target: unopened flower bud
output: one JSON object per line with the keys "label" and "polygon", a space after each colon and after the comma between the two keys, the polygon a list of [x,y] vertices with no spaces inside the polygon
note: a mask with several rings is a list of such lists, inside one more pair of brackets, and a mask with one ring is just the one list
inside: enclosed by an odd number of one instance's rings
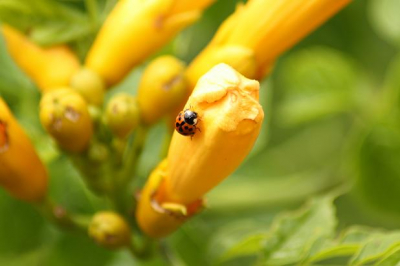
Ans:
{"label": "unopened flower bud", "polygon": [[140,119],[139,110],[136,98],[135,97],[125,93],[121,93],[112,97],[112,98],[107,105],[106,112],[106,123],[114,134],[120,138],[125,138],[130,133],[139,125]]}
{"label": "unopened flower bud", "polygon": [[153,0],[149,1],[137,0],[122,0],[117,2],[114,8],[109,14],[88,53],[85,64],[89,68],[100,74],[104,79],[108,85],[117,84],[133,68],[172,39],[178,32],[194,22],[200,17],[203,10],[214,1],[212,0],[198,0],[194,1],[182,0]]}
{"label": "unopened flower bud", "polygon": [[131,231],[129,226],[125,220],[121,216],[116,213],[112,212],[99,212],[93,217],[88,229],[88,234],[95,242],[104,247],[112,249],[120,248],[129,245],[131,240]]}
{"label": "unopened flower bud", "polygon": [[43,126],[62,148],[68,151],[77,153],[82,152],[88,147],[91,138],[93,134],[93,128],[87,105],[85,101],[81,95],[75,91],[69,88],[60,88],[46,93],[42,98],[40,104],[40,119]]}
{"label": "unopened flower bud", "polygon": [[143,74],[139,85],[138,94],[138,100],[142,119],[145,124],[150,125],[156,123],[161,118],[174,110],[176,106],[180,106],[184,104],[184,102],[188,95],[188,87],[186,79],[184,75],[185,65],[178,59],[172,56],[161,56],[152,61],[146,68]]}
{"label": "unopened flower bud", "polygon": [[8,51],[17,64],[36,84],[43,93],[62,86],[68,86],[72,75],[79,69],[80,65],[77,55],[66,45],[60,45],[43,48],[32,42],[29,38],[10,26],[4,24],[1,28],[1,31],[4,35]]}
{"label": "unopened flower bud", "polygon": [[5,102],[0,97],[0,185],[17,198],[28,201],[37,202],[43,200],[47,192],[47,185],[48,177],[46,169],[34,149],[33,145],[8,108]]}
{"label": "unopened flower bud", "polygon": [[[182,222],[198,211],[204,195],[234,171],[241,163],[251,150],[259,134],[264,116],[264,112],[259,102],[259,82],[246,78],[225,64],[219,64],[206,73],[198,82],[184,109],[192,112],[191,127],[187,123],[180,133],[175,131],[171,141],[167,159],[161,163],[151,175],[142,192],[136,214],[139,226],[148,235],[154,237],[162,237],[177,229]],[[186,136],[184,130],[188,130]],[[183,125],[188,122],[182,121]]]}
{"label": "unopened flower bud", "polygon": [[87,103],[95,105],[100,106],[103,102],[105,91],[105,84],[101,77],[95,72],[86,68],[82,68],[72,76],[70,84],[71,88],[75,90],[81,94],[85,99]]}

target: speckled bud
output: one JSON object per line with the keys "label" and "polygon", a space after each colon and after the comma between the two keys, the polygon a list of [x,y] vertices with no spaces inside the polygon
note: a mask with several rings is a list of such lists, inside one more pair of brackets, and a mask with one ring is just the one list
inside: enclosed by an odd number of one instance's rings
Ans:
{"label": "speckled bud", "polygon": [[72,88],[81,94],[85,99],[87,103],[95,105],[100,106],[103,102],[105,91],[105,84],[101,77],[95,72],[86,68],[82,68],[72,76],[70,84],[71,88]]}
{"label": "speckled bud", "polygon": [[142,119],[145,124],[150,125],[156,123],[159,119],[173,111],[176,111],[174,107],[183,105],[188,95],[187,81],[184,75],[185,65],[175,57],[171,56],[162,56],[152,61],[146,68],[140,82],[138,92],[138,100]]}
{"label": "speckled bud", "polygon": [[106,123],[114,134],[120,138],[124,138],[130,133],[138,126],[140,119],[139,110],[136,98],[128,94],[120,93],[111,98],[111,99],[107,105],[105,116],[106,119]]}
{"label": "speckled bud", "polygon": [[125,220],[121,216],[116,213],[112,212],[99,212],[93,217],[88,229],[88,234],[95,242],[104,247],[112,249],[120,248],[129,245],[131,240],[131,231],[129,226]]}
{"label": "speckled bud", "polygon": [[93,133],[92,122],[88,110],[86,102],[80,94],[69,88],[61,88],[50,91],[43,96],[40,103],[40,119],[43,126],[51,136],[55,139],[59,146],[68,151],[73,152],[83,152],[88,146]]}

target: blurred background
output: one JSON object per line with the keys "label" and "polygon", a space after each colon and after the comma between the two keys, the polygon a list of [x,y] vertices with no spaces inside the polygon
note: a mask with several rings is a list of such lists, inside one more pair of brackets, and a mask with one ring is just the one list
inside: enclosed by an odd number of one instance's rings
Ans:
{"label": "blurred background", "polygon": [[[144,262],[135,261],[136,265],[215,265],[226,252],[243,240],[274,230],[275,217],[283,212],[295,210],[311,199],[334,194],[335,198],[332,208],[335,235],[344,228],[357,225],[394,230],[400,226],[400,121],[399,115],[400,65],[400,0],[354,0],[350,5],[279,59],[270,77],[263,81],[260,98],[266,117],[261,134],[251,154],[238,170],[208,195],[208,208],[160,243],[162,252],[151,260]],[[49,223],[31,206],[11,198],[5,191],[0,190],[0,265],[103,265],[112,266],[133,264],[133,260],[127,251],[112,252],[99,247],[84,237],[59,230]],[[103,202],[88,191],[69,161],[52,147],[38,120],[39,93],[31,81],[21,72],[8,55],[4,45],[4,40],[0,38],[0,92],[30,136],[42,158],[46,158],[51,176],[51,196],[69,210],[81,213],[92,213],[101,208]],[[42,45],[69,43],[80,56],[84,57],[100,25],[116,1],[98,0],[101,12],[94,12],[81,0],[43,0],[35,1],[13,0],[0,0],[0,21],[9,23],[23,30],[29,30],[31,38]],[[219,0],[207,10],[199,21],[185,30],[156,55],[172,54],[189,63],[212,37],[219,25],[235,8],[237,1]],[[138,174],[142,183],[160,159],[153,154],[159,154],[165,125],[161,123],[151,130],[140,164]],[[116,92],[125,91],[135,94],[143,66],[133,70],[125,80],[108,93],[107,98]],[[229,265],[249,265],[260,251],[253,247],[247,250],[245,262],[234,255],[223,264]]]}

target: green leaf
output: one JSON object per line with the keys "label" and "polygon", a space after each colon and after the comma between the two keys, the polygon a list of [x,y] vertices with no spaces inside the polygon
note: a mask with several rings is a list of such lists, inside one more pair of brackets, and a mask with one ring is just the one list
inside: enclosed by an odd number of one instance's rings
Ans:
{"label": "green leaf", "polygon": [[373,261],[391,254],[394,250],[398,250],[400,247],[400,231],[393,231],[395,232],[388,233],[374,234],[370,239],[370,240],[365,243],[360,250],[354,257],[351,261],[349,265],[355,266],[362,265]]}
{"label": "green leaf", "polygon": [[400,264],[400,248],[396,248],[395,250],[390,253],[382,259],[375,264],[375,266],[399,266]]}
{"label": "green leaf", "polygon": [[398,46],[400,45],[400,16],[398,15],[400,12],[400,2],[397,0],[370,0],[369,3],[369,10],[370,20],[372,25],[375,29],[377,33],[387,41]]}
{"label": "green leaf", "polygon": [[47,0],[35,1],[13,0],[4,0],[0,2],[0,17],[1,22],[9,24],[21,30],[29,33],[32,39],[42,45],[50,45],[76,41],[89,36],[93,35],[97,32],[100,21],[92,21],[88,14],[84,13],[79,9],[65,3],[58,1]]}
{"label": "green leaf", "polygon": [[358,227],[352,227],[344,231],[340,237],[336,240],[326,239],[326,240],[316,244],[312,249],[309,256],[304,263],[305,264],[312,262],[324,260],[326,259],[344,256],[350,256],[356,253],[360,248],[361,244],[370,238],[371,234],[371,229],[357,226]]}
{"label": "green leaf", "polygon": [[297,262],[306,257],[312,247],[316,242],[333,235],[336,224],[336,220],[334,216],[334,210],[331,196],[324,198],[318,198],[312,201],[309,205],[297,212],[287,214],[277,218],[274,222],[271,229],[266,234],[253,236],[244,240],[226,252],[222,259],[225,260],[252,254],[258,254],[261,259],[261,264],[278,266]]}
{"label": "green leaf", "polygon": [[373,127],[362,143],[359,153],[359,176],[354,190],[358,193],[359,197],[366,203],[370,205],[369,209],[379,213],[378,218],[383,214],[390,215],[390,220],[386,219],[389,217],[383,217],[382,221],[400,224],[400,213],[398,205],[400,198],[400,163],[400,125],[395,125],[388,123],[382,124]]}

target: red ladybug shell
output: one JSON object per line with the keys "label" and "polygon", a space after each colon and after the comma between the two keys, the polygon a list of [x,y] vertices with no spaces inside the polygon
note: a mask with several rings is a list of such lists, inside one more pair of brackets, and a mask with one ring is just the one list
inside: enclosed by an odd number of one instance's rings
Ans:
{"label": "red ladybug shell", "polygon": [[181,111],[176,118],[175,128],[178,133],[185,136],[192,136],[194,135],[197,128],[196,126],[197,122],[196,122],[192,125],[188,123],[185,119],[185,113],[187,112],[191,112],[195,114],[197,117],[197,114],[192,111],[188,110],[184,110],[186,111]]}

